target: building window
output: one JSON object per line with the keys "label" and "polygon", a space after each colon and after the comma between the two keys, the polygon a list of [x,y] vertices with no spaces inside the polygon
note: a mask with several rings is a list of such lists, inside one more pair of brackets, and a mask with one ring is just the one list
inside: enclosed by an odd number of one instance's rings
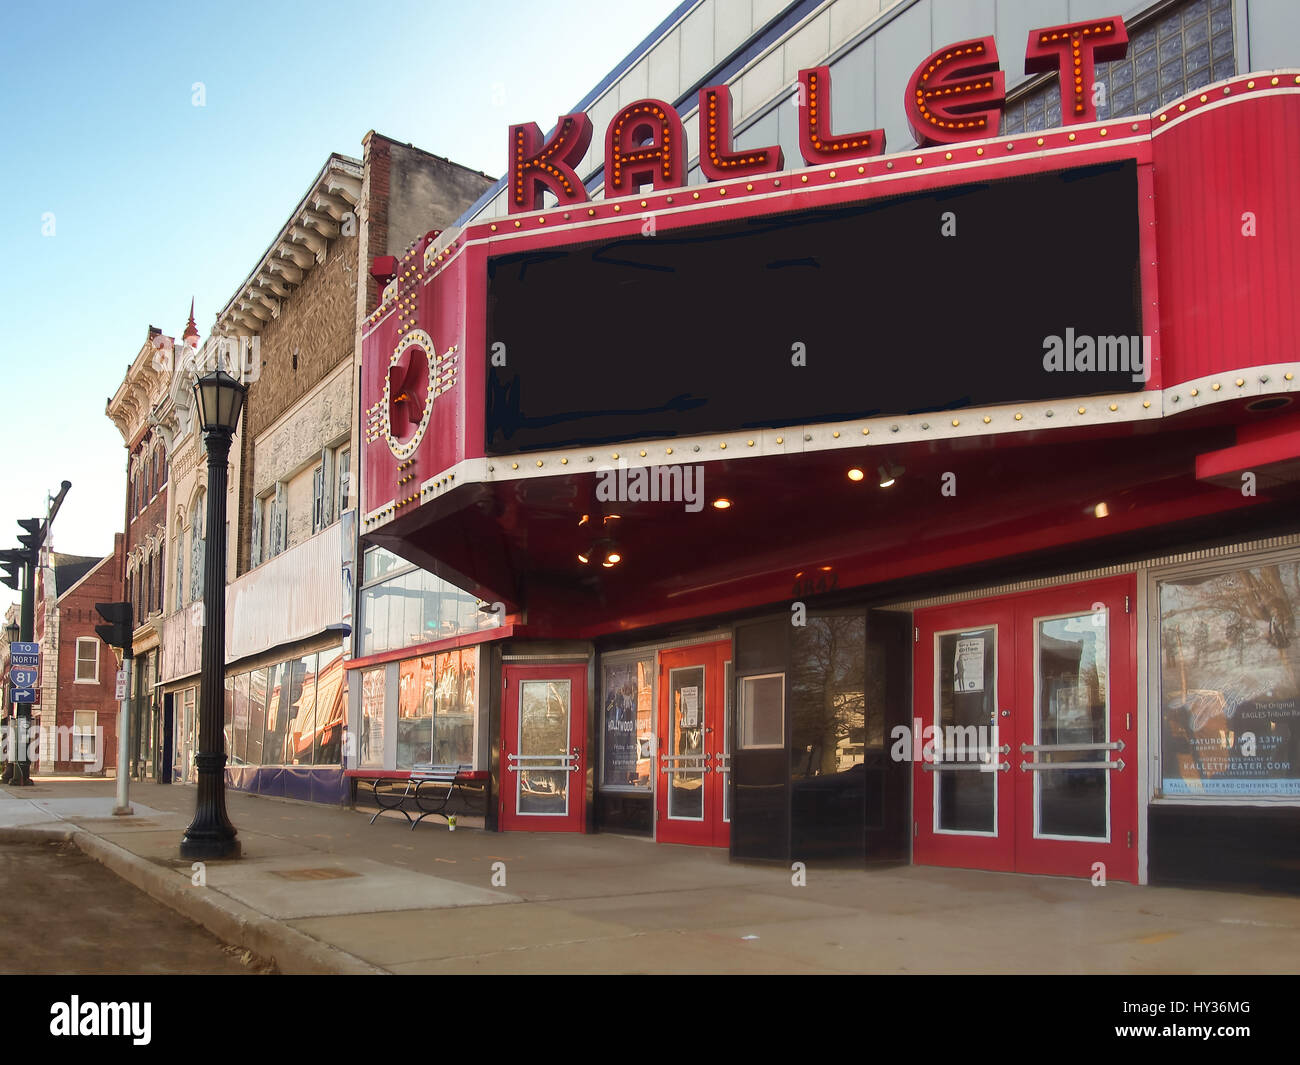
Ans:
{"label": "building window", "polygon": [[174,549],[176,560],[175,585],[175,609],[179,610],[185,602],[185,573],[184,528],[180,527],[178,518],[178,531],[174,543]]}
{"label": "building window", "polygon": [[783,672],[741,678],[738,729],[738,746],[747,749],[782,748],[785,743],[784,698],[785,676]]}
{"label": "building window", "polygon": [[651,657],[602,663],[602,762],[601,785],[603,790],[647,792],[652,790],[654,720],[654,691],[655,657]]}
{"label": "building window", "polygon": [[313,534],[321,530],[328,522],[328,516],[326,512],[326,494],[325,490],[326,482],[324,465],[316,467],[313,472],[312,499],[312,530]]}
{"label": "building window", "polygon": [[489,610],[476,597],[382,549],[372,548],[365,553],[363,567],[363,587],[361,599],[361,654],[366,655],[430,642],[498,626],[502,623],[502,616]]}
{"label": "building window", "polygon": [[87,683],[98,684],[99,647],[100,641],[96,638],[90,638],[78,637],[76,643],[75,683]]}
{"label": "building window", "polygon": [[350,447],[344,446],[338,450],[336,463],[337,477],[337,484],[335,494],[337,502],[337,513],[340,515],[349,508],[351,500]]}
{"label": "building window", "polygon": [[1161,714],[1161,793],[1166,797],[1300,798],[1300,629],[1300,557],[1281,561],[1207,569],[1158,581],[1159,702]]}
{"label": "building window", "polygon": [[92,763],[97,762],[97,717],[95,711],[74,711],[74,718],[71,757],[73,762]]}
{"label": "building window", "polygon": [[205,492],[200,492],[196,498],[191,511],[191,550],[190,601],[197,602],[203,597],[204,540],[204,520]]}
{"label": "building window", "polygon": [[160,613],[164,610],[165,568],[165,546],[160,544],[155,560],[156,584],[154,610]]}
{"label": "building window", "polygon": [[[1099,118],[1152,113],[1167,103],[1215,81],[1229,78],[1236,72],[1232,0],[1193,0],[1173,7],[1150,19],[1132,19],[1128,51],[1123,59],[1097,64],[1092,90]],[[1055,75],[1044,84],[1007,104],[1000,130],[1004,135],[1061,126],[1059,83]]]}

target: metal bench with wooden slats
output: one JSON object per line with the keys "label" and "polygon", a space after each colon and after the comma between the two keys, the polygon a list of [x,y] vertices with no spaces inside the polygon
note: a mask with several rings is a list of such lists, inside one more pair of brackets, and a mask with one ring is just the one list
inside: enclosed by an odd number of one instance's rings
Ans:
{"label": "metal bench with wooden slats", "polygon": [[[371,773],[353,772],[349,774],[369,781],[378,809],[369,822],[372,826],[380,815],[388,811],[398,811],[407,819],[412,830],[426,817],[432,815],[447,817],[447,806],[465,783],[478,782],[487,777],[487,772],[475,772],[472,765],[467,763],[439,765],[426,763],[414,765],[409,772],[391,771]],[[405,789],[392,801],[385,802],[383,795],[387,794],[391,800],[396,793],[395,786],[405,779]],[[414,819],[406,808],[407,799],[413,799],[419,813]],[[426,786],[443,789],[439,796],[430,795],[424,790]]]}

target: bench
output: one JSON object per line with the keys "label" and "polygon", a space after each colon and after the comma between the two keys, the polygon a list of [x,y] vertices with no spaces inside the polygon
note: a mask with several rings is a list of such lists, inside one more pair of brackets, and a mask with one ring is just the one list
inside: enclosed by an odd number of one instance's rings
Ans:
{"label": "bench", "polygon": [[[383,812],[398,811],[409,821],[411,831],[430,814],[449,819],[459,811],[451,806],[456,799],[456,807],[468,809],[469,804],[465,786],[481,788],[485,793],[490,774],[486,771],[475,771],[470,764],[434,765],[436,764],[416,764],[411,770],[348,770],[346,775],[358,783],[369,783],[377,810],[370,820],[372,826]],[[408,801],[414,802],[418,815],[413,818],[407,807]]]}

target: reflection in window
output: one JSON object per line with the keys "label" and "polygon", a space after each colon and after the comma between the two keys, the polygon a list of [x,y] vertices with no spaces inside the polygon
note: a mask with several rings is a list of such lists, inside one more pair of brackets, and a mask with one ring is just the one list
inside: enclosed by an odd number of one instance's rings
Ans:
{"label": "reflection in window", "polygon": [[[1051,746],[1107,743],[1108,729],[1108,619],[1106,610],[1094,610],[1085,614],[1037,621],[1037,676],[1038,700],[1035,744]],[[1109,783],[1106,769],[1041,770],[1034,774],[1036,835],[1105,839],[1108,835]],[[1106,762],[1106,751],[1038,751],[1037,762]]]}
{"label": "reflection in window", "polygon": [[431,746],[435,665],[434,656],[405,660],[399,665],[399,681],[396,768],[410,770],[414,765],[428,763]]}
{"label": "reflection in window", "polygon": [[1300,632],[1296,623],[1300,607],[1300,560],[1276,562],[1160,581],[1159,589],[1160,691],[1162,718],[1161,790],[1168,796],[1300,796]]}
{"label": "reflection in window", "polygon": [[310,735],[311,761],[316,765],[340,765],[342,760],[342,745],[348,694],[346,673],[343,667],[344,660],[341,648],[336,647],[319,652],[318,658],[314,732],[305,732],[301,744],[306,747]]}
{"label": "reflection in window", "polygon": [[865,616],[809,617],[805,626],[794,628],[791,658],[794,665],[791,682],[792,778],[810,778],[846,772],[863,764],[865,757]]}
{"label": "reflection in window", "polygon": [[361,654],[365,655],[436,641],[497,626],[502,622],[498,615],[480,609],[480,601],[474,596],[382,549],[373,548],[364,555],[364,583],[361,596]]}
{"label": "reflection in window", "polygon": [[262,764],[262,750],[266,717],[266,702],[268,671],[265,667],[250,672],[250,688],[247,736],[246,763],[254,766]]}
{"label": "reflection in window", "polygon": [[284,749],[285,764],[312,765],[312,735],[314,728],[316,697],[316,670],[317,656],[312,654],[288,662],[288,667],[290,674],[287,682]]}
{"label": "reflection in window", "polygon": [[249,690],[250,676],[247,672],[235,677],[235,692],[231,762],[237,765],[246,765],[247,741],[250,712]]}
{"label": "reflection in window", "polygon": [[359,756],[361,767],[379,768],[383,767],[384,736],[385,667],[381,666],[361,672],[361,730]]}
{"label": "reflection in window", "polygon": [[291,673],[291,663],[281,662],[270,667],[268,675],[268,695],[265,732],[263,743],[261,763],[265,765],[285,765],[285,741],[287,733],[289,694],[292,682]]}
{"label": "reflection in window", "polygon": [[223,741],[223,751],[227,754],[228,764],[233,763],[233,722],[234,718],[236,677],[227,674],[224,681]]}

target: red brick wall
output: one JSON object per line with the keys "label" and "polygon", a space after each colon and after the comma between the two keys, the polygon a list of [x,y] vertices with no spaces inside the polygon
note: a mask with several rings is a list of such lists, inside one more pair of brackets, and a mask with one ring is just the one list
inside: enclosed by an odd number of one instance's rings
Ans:
{"label": "red brick wall", "polygon": [[[95,608],[95,603],[115,601],[120,593],[115,556],[110,556],[59,601],[57,720],[50,722],[48,713],[42,714],[42,726],[72,727],[75,711],[95,711],[97,724],[101,730],[100,751],[103,771],[116,766],[117,704],[115,696],[116,660],[112,649],[99,640],[94,627],[102,623]],[[98,684],[76,683],[76,650],[78,636],[96,639],[99,650]],[[60,773],[80,773],[93,770],[90,764],[58,759],[60,752],[56,744],[54,771]],[[41,766],[41,771],[50,772],[49,766]]]}

